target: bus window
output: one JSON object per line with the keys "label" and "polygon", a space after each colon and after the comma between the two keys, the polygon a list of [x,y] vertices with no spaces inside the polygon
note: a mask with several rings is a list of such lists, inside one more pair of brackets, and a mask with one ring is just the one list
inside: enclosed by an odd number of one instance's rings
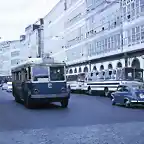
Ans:
{"label": "bus window", "polygon": [[16,80],[19,80],[19,72],[16,72]]}
{"label": "bus window", "polygon": [[31,67],[28,67],[27,72],[28,70],[28,78],[30,81],[31,77]]}
{"label": "bus window", "polygon": [[46,66],[36,66],[32,67],[32,72],[33,80],[36,81],[46,81],[44,80],[48,81],[49,76],[48,75],[48,67]]}
{"label": "bus window", "polygon": [[50,80],[53,81],[64,81],[65,79],[64,73],[65,75],[64,70],[64,66],[58,66],[56,67],[50,67]]}

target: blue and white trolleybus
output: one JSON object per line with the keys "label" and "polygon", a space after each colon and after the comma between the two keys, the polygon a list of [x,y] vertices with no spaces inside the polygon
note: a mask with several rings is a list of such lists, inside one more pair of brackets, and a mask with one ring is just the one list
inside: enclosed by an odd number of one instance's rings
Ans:
{"label": "blue and white trolleybus", "polygon": [[69,100],[70,96],[70,92],[69,88],[67,88],[66,76],[65,69],[65,63],[58,63],[53,60],[55,59],[49,58],[44,59],[40,58],[30,58],[29,60],[18,65],[12,69],[12,92],[16,102],[20,102],[19,103],[23,101],[24,105],[28,108],[32,108],[35,102],[43,101],[50,102],[60,102],[62,106],[62,107],[66,108],[68,105]]}

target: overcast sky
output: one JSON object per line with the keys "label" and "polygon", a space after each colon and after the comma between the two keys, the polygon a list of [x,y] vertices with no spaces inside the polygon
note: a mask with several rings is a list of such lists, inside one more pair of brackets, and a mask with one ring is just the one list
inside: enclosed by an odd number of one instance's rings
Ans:
{"label": "overcast sky", "polygon": [[45,16],[56,4],[59,0],[0,0],[0,37],[2,37],[2,40],[12,40],[19,39],[20,34],[24,34],[24,30],[28,25],[33,23],[37,21],[40,18]]}

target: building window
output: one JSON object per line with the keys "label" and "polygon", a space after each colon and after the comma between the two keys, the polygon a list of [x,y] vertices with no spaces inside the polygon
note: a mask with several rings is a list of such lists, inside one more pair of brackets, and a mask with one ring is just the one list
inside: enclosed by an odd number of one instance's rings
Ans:
{"label": "building window", "polygon": [[128,41],[128,45],[132,44],[131,43],[131,30],[128,30],[127,33]]}
{"label": "building window", "polygon": [[127,19],[129,20],[131,17],[130,13],[131,9],[130,8],[130,3],[127,7]]}
{"label": "building window", "polygon": [[13,51],[15,52],[11,52],[11,57],[19,56],[20,55],[20,51]]}
{"label": "building window", "polygon": [[135,1],[136,7],[136,15],[139,16],[140,9],[139,5],[140,7],[139,0],[137,0]]}
{"label": "building window", "polygon": [[107,39],[105,39],[104,50],[106,53],[107,51],[107,46],[108,42],[107,44]]}
{"label": "building window", "polygon": [[111,40],[111,50],[115,49],[114,48],[114,37],[112,35]]}
{"label": "building window", "polygon": [[123,7],[123,19],[125,22],[126,18],[126,7]]}
{"label": "building window", "polygon": [[140,0],[140,4],[141,12],[144,12],[144,0]]}
{"label": "building window", "polygon": [[104,40],[102,40],[101,43],[101,53],[104,53]]}
{"label": "building window", "polygon": [[96,42],[96,53],[99,54],[99,42]]}
{"label": "building window", "polygon": [[114,48],[116,51],[117,47],[117,39],[118,41],[117,36],[116,34],[114,37]]}
{"label": "building window", "polygon": [[132,28],[132,41],[134,44],[135,40],[135,36],[136,32],[135,34],[135,28]]}
{"label": "building window", "polygon": [[100,52],[100,42],[97,42],[97,54],[101,53]]}
{"label": "building window", "polygon": [[140,39],[140,27],[138,25],[136,28],[136,41],[138,42]]}
{"label": "building window", "polygon": [[108,38],[108,51],[110,51],[111,45],[111,40],[112,39]]}
{"label": "building window", "polygon": [[131,4],[131,14],[133,18],[135,15],[135,5],[133,1]]}
{"label": "building window", "polygon": [[20,61],[19,59],[15,59],[11,60],[11,62],[12,67],[13,65],[17,65]]}
{"label": "building window", "polygon": [[99,41],[99,53],[101,53],[101,41]]}
{"label": "building window", "polygon": [[96,50],[95,47],[96,49],[96,45],[95,41],[93,41],[92,46],[93,51],[93,55],[96,55]]}
{"label": "building window", "polygon": [[120,38],[120,34],[117,34],[117,49],[120,49],[120,42],[121,42]]}
{"label": "building window", "polygon": [[126,0],[123,0],[122,2],[124,7],[126,4]]}
{"label": "building window", "polygon": [[144,25],[142,25],[141,28],[141,39],[143,43],[144,41]]}

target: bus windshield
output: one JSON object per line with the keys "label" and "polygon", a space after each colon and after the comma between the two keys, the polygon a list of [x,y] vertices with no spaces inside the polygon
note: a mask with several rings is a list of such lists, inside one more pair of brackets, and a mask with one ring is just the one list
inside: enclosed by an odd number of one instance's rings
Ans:
{"label": "bus windshield", "polygon": [[77,81],[78,75],[76,74],[74,75],[67,75],[67,81],[70,81],[68,82],[73,81]]}
{"label": "bus windshield", "polygon": [[125,78],[126,80],[130,80],[143,81],[143,69],[127,68],[125,68]]}
{"label": "bus windshield", "polygon": [[65,79],[65,71],[64,66],[51,66],[50,69],[50,81],[64,81]]}
{"label": "bus windshield", "polygon": [[78,82],[84,82],[85,78],[85,73],[82,73],[78,74]]}
{"label": "bus windshield", "polygon": [[46,66],[34,66],[32,69],[32,73],[34,80],[35,81],[44,80],[44,79],[48,80],[49,76],[48,75],[48,67]]}

